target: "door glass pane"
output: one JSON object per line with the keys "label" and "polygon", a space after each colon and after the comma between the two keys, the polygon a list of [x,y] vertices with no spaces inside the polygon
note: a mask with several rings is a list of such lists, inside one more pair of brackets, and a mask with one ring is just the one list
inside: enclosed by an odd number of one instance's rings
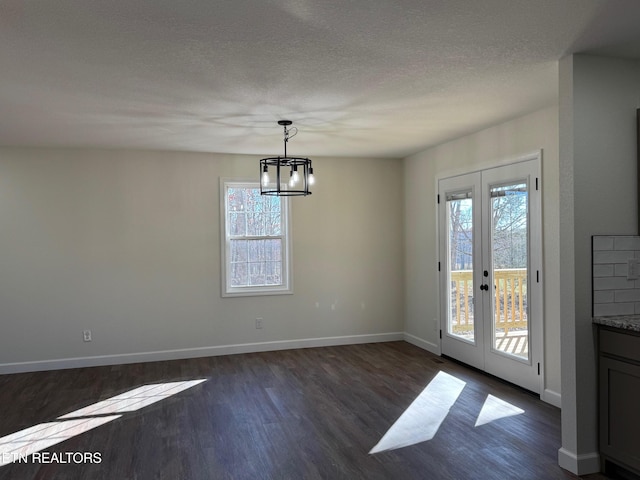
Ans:
{"label": "door glass pane", "polygon": [[493,316],[493,346],[494,350],[525,359],[529,358],[528,304],[527,298],[528,260],[528,193],[526,181],[511,184],[491,187],[491,235],[492,277],[494,281]]}
{"label": "door glass pane", "polygon": [[473,208],[472,191],[459,193],[448,194],[446,199],[448,232],[448,294],[447,330],[449,334],[475,343],[474,320],[473,258]]}

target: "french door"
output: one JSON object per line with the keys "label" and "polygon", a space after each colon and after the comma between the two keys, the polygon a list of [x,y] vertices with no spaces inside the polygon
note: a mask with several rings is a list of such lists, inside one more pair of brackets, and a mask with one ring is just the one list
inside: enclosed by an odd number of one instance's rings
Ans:
{"label": "french door", "polygon": [[541,390],[540,374],[542,357],[541,205],[539,177],[540,161],[538,155],[534,159],[439,180],[439,209],[442,353],[539,394]]}

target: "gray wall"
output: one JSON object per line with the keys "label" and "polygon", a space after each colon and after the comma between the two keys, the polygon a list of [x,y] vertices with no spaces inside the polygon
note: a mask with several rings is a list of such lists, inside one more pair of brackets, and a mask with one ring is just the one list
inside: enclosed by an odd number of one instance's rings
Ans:
{"label": "gray wall", "polygon": [[562,447],[560,451],[560,464],[577,473],[586,474],[598,469],[596,384],[597,379],[594,331],[591,322],[591,236],[637,234],[636,110],[640,105],[640,62],[582,55],[565,57],[560,63],[560,178],[561,195],[560,230],[562,341]]}
{"label": "gray wall", "polygon": [[[220,292],[220,237],[219,177],[258,177],[258,157],[173,152],[0,148],[0,325],[0,372],[190,356],[311,345],[401,338],[404,312],[402,161],[390,159],[313,158],[318,184],[310,197],[292,199],[294,295],[222,299]],[[92,329],[93,341],[86,344],[81,338],[83,329]],[[264,317],[264,329],[255,330],[255,317]]]}

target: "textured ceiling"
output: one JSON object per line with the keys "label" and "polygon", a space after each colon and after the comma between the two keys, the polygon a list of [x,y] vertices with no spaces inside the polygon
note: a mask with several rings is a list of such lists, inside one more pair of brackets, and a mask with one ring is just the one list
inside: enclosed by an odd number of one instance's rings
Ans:
{"label": "textured ceiling", "polygon": [[275,122],[282,118],[292,119],[301,133],[289,143],[289,152],[297,155],[402,156],[554,103],[557,96],[557,60],[569,53],[585,51],[640,59],[640,0],[81,0],[0,0],[0,145],[116,147],[274,155],[282,151],[282,130]]}

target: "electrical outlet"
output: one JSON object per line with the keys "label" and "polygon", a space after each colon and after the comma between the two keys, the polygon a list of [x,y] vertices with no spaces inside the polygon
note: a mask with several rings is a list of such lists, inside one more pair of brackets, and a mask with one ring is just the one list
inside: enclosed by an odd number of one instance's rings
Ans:
{"label": "electrical outlet", "polygon": [[83,333],[83,338],[84,342],[91,342],[92,340],[92,334],[91,330],[84,330]]}
{"label": "electrical outlet", "polygon": [[261,317],[257,317],[255,323],[256,329],[262,329],[263,327],[263,318]]}

